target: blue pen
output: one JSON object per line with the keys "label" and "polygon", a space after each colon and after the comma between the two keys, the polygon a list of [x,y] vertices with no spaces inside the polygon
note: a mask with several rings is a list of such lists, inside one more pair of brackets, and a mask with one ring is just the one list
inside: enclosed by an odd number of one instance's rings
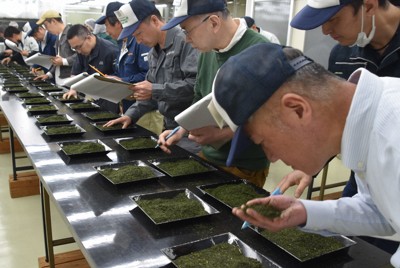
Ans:
{"label": "blue pen", "polygon": [[[177,132],[180,130],[180,126],[177,127],[170,132],[166,137],[165,140],[166,141]],[[157,148],[162,144],[158,144],[154,147]]]}
{"label": "blue pen", "polygon": [[[271,194],[271,196],[276,195],[281,195],[282,193],[279,187],[277,187]],[[250,227],[250,224],[246,221],[245,220],[241,228],[242,230],[246,228]]]}

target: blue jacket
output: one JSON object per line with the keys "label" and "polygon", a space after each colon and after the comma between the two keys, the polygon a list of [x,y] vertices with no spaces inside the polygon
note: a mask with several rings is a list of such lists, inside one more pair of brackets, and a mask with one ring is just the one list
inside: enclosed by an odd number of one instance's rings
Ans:
{"label": "blue jacket", "polygon": [[[56,44],[57,36],[47,31],[45,37],[45,46],[42,50],[41,42],[38,42],[39,48],[39,53],[46,55],[55,56],[56,54]],[[48,71],[49,70],[41,66],[42,69],[46,74]],[[34,68],[36,68],[40,65],[33,65]]]}

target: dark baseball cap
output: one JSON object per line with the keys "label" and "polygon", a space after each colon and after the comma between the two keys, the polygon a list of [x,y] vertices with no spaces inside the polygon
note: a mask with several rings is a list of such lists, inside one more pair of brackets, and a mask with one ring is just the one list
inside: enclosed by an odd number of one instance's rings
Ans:
{"label": "dark baseball cap", "polygon": [[120,2],[110,2],[106,7],[101,17],[96,20],[96,24],[105,24],[106,19],[110,17],[116,17],[115,13],[114,12],[120,9],[120,7],[124,4]]}

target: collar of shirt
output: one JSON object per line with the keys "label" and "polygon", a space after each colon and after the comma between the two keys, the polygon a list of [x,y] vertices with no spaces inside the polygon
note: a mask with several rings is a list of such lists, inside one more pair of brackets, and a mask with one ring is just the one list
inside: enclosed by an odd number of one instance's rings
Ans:
{"label": "collar of shirt", "polygon": [[341,144],[342,161],[346,166],[355,171],[365,171],[369,145],[370,135],[372,130],[379,101],[382,95],[383,88],[379,77],[364,69],[357,69],[350,77],[348,81],[357,84],[357,85],[346,121]]}

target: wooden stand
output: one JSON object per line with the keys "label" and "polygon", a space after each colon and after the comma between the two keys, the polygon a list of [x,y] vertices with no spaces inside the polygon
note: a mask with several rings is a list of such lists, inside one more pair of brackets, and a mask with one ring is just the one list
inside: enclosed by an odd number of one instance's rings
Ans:
{"label": "wooden stand", "polygon": [[[2,140],[0,140],[0,154],[5,154],[10,153],[10,140],[9,138],[5,138]],[[23,149],[18,140],[14,138],[14,144],[15,152],[22,152],[23,150]]]}
{"label": "wooden stand", "polygon": [[[55,254],[55,267],[64,268],[90,268],[90,267],[80,250],[74,250],[76,251],[72,251],[64,253]],[[40,257],[38,260],[39,264],[39,268],[49,268],[49,264],[45,261],[45,257]]]}
{"label": "wooden stand", "polygon": [[9,185],[11,198],[15,198],[28,196],[37,195],[40,193],[39,184],[39,179],[35,171],[31,171],[29,172],[21,172],[17,174],[17,178],[18,179],[14,180],[13,175],[9,175]]}

